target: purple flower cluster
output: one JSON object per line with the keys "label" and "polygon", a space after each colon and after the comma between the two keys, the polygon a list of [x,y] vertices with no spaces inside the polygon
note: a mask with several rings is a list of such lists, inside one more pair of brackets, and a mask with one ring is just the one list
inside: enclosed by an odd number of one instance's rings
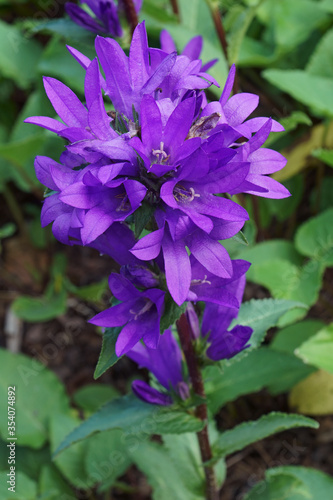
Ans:
{"label": "purple flower cluster", "polygon": [[[91,12],[91,14],[85,9],[71,2],[66,3],[65,7],[66,11],[70,17],[75,23],[84,28],[95,33],[99,33],[106,34],[111,36],[120,37],[123,33],[119,18],[119,16],[124,10],[121,0],[116,4],[114,0],[82,0],[80,4],[85,4]],[[141,9],[142,4],[142,0],[134,0],[134,5],[137,12]]]}
{"label": "purple flower cluster", "polygon": [[[60,120],[41,116],[28,118],[26,122],[38,125],[56,133],[68,141],[59,163],[47,157],[37,157],[35,163],[37,177],[48,189],[42,212],[42,226],[52,223],[54,236],[65,244],[88,245],[110,255],[122,266],[120,274],[112,274],[109,282],[111,290],[118,303],[94,317],[90,322],[105,327],[122,327],[115,347],[118,356],[128,353],[143,366],[151,368],[164,388],[171,388],[183,398],[179,365],[167,379],[163,366],[163,350],[177,351],[170,332],[162,335],[161,319],[170,309],[170,301],[180,306],[186,302],[206,301],[202,329],[209,343],[207,354],[213,360],[231,357],[247,346],[252,329],[238,325],[228,332],[230,321],[237,316],[243,292],[248,262],[232,261],[220,241],[231,237],[240,231],[248,217],[247,211],[230,198],[233,194],[246,193],[273,198],[289,197],[289,192],[278,182],[266,176],[284,167],[286,160],[278,152],[262,147],[271,131],[279,131],[283,128],[271,118],[248,118],[258,105],[258,96],[246,93],[231,95],[236,69],[231,69],[219,100],[208,103],[203,90],[218,83],[206,71],[215,61],[203,66],[200,57],[202,42],[200,36],[191,40],[181,55],[177,55],[172,39],[166,32],[162,32],[161,49],[149,48],[144,22],[135,29],[128,57],[112,38],[96,37],[96,58],[92,61],[72,47],[67,48],[86,71],[84,104],[65,84],[52,78],[44,78],[45,90]],[[98,18],[104,3],[112,10],[113,2],[87,2]],[[135,390],[140,396],[149,389],[138,382]],[[170,401],[170,396],[163,395],[163,404]],[[159,398],[152,388],[152,398]]]}

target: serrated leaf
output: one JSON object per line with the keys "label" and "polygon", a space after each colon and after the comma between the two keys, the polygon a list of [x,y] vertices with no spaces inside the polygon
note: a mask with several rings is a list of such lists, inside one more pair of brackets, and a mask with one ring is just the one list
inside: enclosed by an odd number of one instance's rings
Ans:
{"label": "serrated leaf", "polygon": [[223,432],[213,446],[213,453],[214,457],[223,457],[240,450],[247,446],[271,435],[291,428],[302,427],[318,428],[319,424],[315,421],[309,418],[300,415],[277,412],[273,412],[263,416],[255,421],[245,422],[237,426],[230,430]]}
{"label": "serrated leaf", "polygon": [[333,208],[325,211],[317,216],[310,219],[301,225],[298,229],[295,236],[295,245],[298,251],[305,255],[325,262],[325,265],[333,265],[333,227],[332,223],[333,217]]}
{"label": "serrated leaf", "polygon": [[333,481],[332,477],[318,470],[310,468],[298,466],[283,466],[267,470],[265,480],[260,482],[251,490],[249,494],[244,497],[244,500],[280,500],[284,499],[289,500],[316,500],[323,499],[331,500],[333,497]]}
{"label": "serrated leaf", "polygon": [[253,333],[249,342],[252,348],[258,347],[263,340],[268,329],[276,325],[279,319],[287,312],[297,307],[302,307],[303,305],[298,302],[284,300],[268,299],[256,300],[252,299],[251,301],[242,304],[238,315],[231,325],[231,329],[234,325],[239,324],[249,326],[253,329]]}
{"label": "serrated leaf", "polygon": [[331,324],[323,328],[316,334],[303,343],[295,352],[296,355],[302,359],[305,363],[313,365],[328,372],[333,374],[333,322]]}
{"label": "serrated leaf", "polygon": [[121,429],[127,434],[155,434],[172,433],[195,432],[201,429],[204,425],[202,421],[180,409],[176,406],[164,407],[157,407],[144,402],[133,396],[126,396],[114,400],[108,403],[92,416],[71,432],[62,442],[55,452],[55,456],[73,444],[82,440],[98,432],[115,429]]}
{"label": "serrated leaf", "polygon": [[94,379],[99,378],[103,373],[117,362],[120,358],[116,354],[115,349],[115,345],[120,332],[122,329],[122,327],[113,327],[109,328],[105,328],[103,335],[103,340],[101,352],[98,361],[94,374]]}
{"label": "serrated leaf", "polygon": [[314,371],[314,368],[306,365],[294,356],[284,353],[271,350],[265,347],[251,351],[247,356],[241,357],[232,362],[225,363],[222,369],[217,366],[212,366],[205,369],[204,376],[208,406],[214,414],[224,405],[242,395],[249,394],[260,390],[264,387],[268,387],[274,384],[280,388],[275,393],[287,390]]}
{"label": "serrated leaf", "polygon": [[312,155],[328,165],[328,166],[333,167],[333,150],[325,149],[324,149],[320,148],[322,149],[317,149],[312,152]]}
{"label": "serrated leaf", "polygon": [[333,374],[323,370],[319,370],[314,373],[294,386],[289,394],[288,399],[289,406],[291,410],[300,413],[317,416],[333,414]]}
{"label": "serrated leaf", "polygon": [[298,101],[310,107],[317,115],[325,117],[333,117],[333,103],[332,80],[331,78],[314,75],[310,74],[303,70],[293,69],[294,70],[268,69],[263,72],[263,76],[272,84],[293,97]]}
{"label": "serrated leaf", "polygon": [[[65,389],[63,385],[54,374],[38,361],[21,354],[15,354],[0,348],[0,365],[3,369],[0,385],[1,400],[6,401],[8,386],[15,386],[17,390],[16,413],[17,435],[18,441],[21,446],[29,446],[32,448],[41,448],[48,439],[48,428],[50,419],[53,414],[58,411],[67,412],[69,407],[68,399],[65,393]],[[0,420],[0,432],[3,438],[8,437],[7,428],[7,420],[4,411]]]}

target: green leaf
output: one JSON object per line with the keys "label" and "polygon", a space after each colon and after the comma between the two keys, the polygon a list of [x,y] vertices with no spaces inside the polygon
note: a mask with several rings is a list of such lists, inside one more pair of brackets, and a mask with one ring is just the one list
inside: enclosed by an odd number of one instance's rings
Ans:
{"label": "green leaf", "polygon": [[[78,488],[87,489],[96,483],[93,478],[87,477],[85,466],[85,457],[88,445],[88,441],[83,441],[85,442],[76,443],[60,455],[53,458],[54,463],[66,479],[73,485]],[[55,413],[51,419],[50,432],[51,452],[53,452],[69,432],[70,432],[80,423],[79,419],[73,416],[59,413]]]}
{"label": "green leaf", "polygon": [[318,320],[306,320],[288,326],[278,331],[270,344],[270,348],[276,350],[290,353],[294,353],[295,349],[300,346],[303,342],[312,336],[324,326],[324,323]]}
{"label": "green leaf", "polygon": [[42,495],[40,500],[57,500],[62,498],[66,499],[68,495],[68,500],[73,496],[73,492],[67,483],[63,478],[54,465],[45,465],[42,469],[40,474],[38,487],[40,495]]}
{"label": "green leaf", "polygon": [[319,425],[316,421],[300,415],[277,412],[273,412],[263,416],[255,421],[245,422],[237,426],[230,430],[223,432],[213,446],[213,453],[214,457],[223,457],[240,450],[247,446],[271,435],[291,428],[302,427],[308,427],[317,429]]}
{"label": "green leaf", "polygon": [[[153,500],[202,500],[204,497],[204,481],[202,481],[202,474],[200,470],[200,477],[192,476],[193,484],[188,481],[188,477],[184,475],[183,467],[179,470],[178,460],[173,459],[163,445],[153,442],[144,442],[139,445],[137,449],[131,452],[132,457],[139,469],[147,476],[149,483],[153,489]],[[202,486],[197,491],[198,483]],[[190,462],[189,467],[192,467]]]}
{"label": "green leaf", "polygon": [[234,400],[242,395],[248,394],[259,391],[263,388],[276,384],[276,393],[285,391],[313,372],[314,368],[306,365],[294,356],[284,353],[271,350],[265,346],[251,352],[247,356],[241,357],[232,362],[225,363],[222,369],[217,366],[212,366],[205,369],[204,375],[208,406],[214,414],[224,405],[228,402]]}
{"label": "green leaf", "polygon": [[248,260],[252,265],[247,273],[247,278],[250,279],[252,269],[256,267],[259,264],[277,259],[287,260],[296,265],[300,265],[303,259],[299,253],[295,249],[293,244],[288,241],[280,239],[276,239],[265,242],[257,243],[254,247],[244,249],[238,254],[238,258]]}
{"label": "green leaf", "polygon": [[84,439],[93,434],[106,430],[121,429],[128,434],[157,434],[170,433],[195,432],[199,430],[203,427],[203,422],[195,417],[187,413],[176,406],[166,407],[157,407],[144,402],[133,396],[127,396],[113,400],[108,403],[92,416],[71,432],[62,442],[54,454],[56,455],[73,444]]}
{"label": "green leaf", "polygon": [[317,149],[312,152],[312,156],[316,157],[317,158],[328,165],[328,166],[333,167],[333,150],[325,149],[324,149],[320,148],[322,149]]}
{"label": "green leaf", "polygon": [[263,72],[263,77],[281,90],[289,94],[297,100],[313,109],[316,114],[326,117],[333,117],[333,104],[332,79],[310,74],[303,70],[296,70],[268,69]]}
{"label": "green leaf", "polygon": [[311,74],[326,77],[333,78],[333,28],[324,34],[317,45],[308,62],[306,67],[306,71]]}
{"label": "green leaf", "polygon": [[109,401],[120,395],[118,392],[113,386],[102,384],[89,384],[91,385],[86,385],[75,392],[73,396],[73,401],[81,408],[89,412],[93,412],[97,411],[100,407]]}
{"label": "green leaf", "polygon": [[106,491],[113,485],[117,478],[123,475],[131,464],[132,460],[127,450],[123,432],[119,430],[99,432],[88,438],[87,443],[87,448],[84,459],[86,471],[90,482],[99,483],[99,492]]}
{"label": "green leaf", "polygon": [[294,353],[301,358],[305,363],[313,365],[330,373],[333,373],[333,322],[331,324],[323,328],[316,334],[304,342]]}
{"label": "green leaf", "polygon": [[[76,23],[69,19],[63,18],[58,18],[52,19],[46,21],[36,22],[33,28],[32,33],[42,33],[59,35],[67,40],[65,41],[71,40],[77,42],[85,43],[89,44],[93,44],[94,39],[94,35],[85,29],[77,25]],[[61,46],[64,47],[63,43],[59,43],[59,41],[56,42]]]}
{"label": "green leaf", "polygon": [[255,16],[258,8],[263,2],[265,0],[258,0],[257,4],[243,9],[242,10],[234,21],[231,31],[228,34],[228,61],[230,65],[238,63],[239,55],[242,43],[247,31]]}
{"label": "green leaf", "polygon": [[[248,272],[248,279],[267,288],[273,296],[279,299],[293,300],[309,306],[315,303],[318,299],[323,271],[323,267],[318,261],[310,261],[300,268],[286,260],[273,259],[259,264],[253,265]],[[279,322],[279,326],[284,326],[288,324],[304,317],[306,313],[306,308],[295,308],[284,316]]]}
{"label": "green leaf", "polygon": [[106,328],[103,334],[103,340],[102,347],[96,368],[94,374],[94,379],[99,378],[103,373],[117,362],[120,358],[116,354],[115,349],[115,345],[120,332],[122,329],[122,327],[113,327],[109,328]]}
{"label": "green leaf", "polygon": [[329,499],[333,498],[333,481],[332,477],[318,470],[310,468],[298,466],[284,466],[270,469],[266,473],[266,479],[257,484],[243,500],[310,500]]}
{"label": "green leaf", "polygon": [[177,305],[172,298],[168,291],[165,296],[164,305],[164,311],[160,323],[160,330],[161,334],[178,320],[183,313],[185,312],[186,308],[186,302],[181,306]]}
{"label": "green leaf", "polygon": [[8,223],[0,227],[0,240],[11,236],[15,233],[16,229],[16,228],[15,224],[11,223]]}
{"label": "green leaf", "polygon": [[13,79],[18,87],[25,89],[31,85],[36,76],[36,66],[41,53],[41,47],[36,41],[23,36],[17,28],[0,20],[0,44],[1,48],[0,59],[0,72],[5,77]]}
{"label": "green leaf", "polygon": [[333,208],[325,211],[317,216],[310,219],[301,225],[295,235],[295,245],[298,251],[304,255],[323,261],[325,266],[333,265],[333,227],[332,223],[333,217]]}
{"label": "green leaf", "polygon": [[302,307],[302,304],[293,301],[269,299],[256,300],[252,299],[251,301],[242,304],[238,315],[231,325],[231,328],[237,324],[249,326],[253,329],[253,333],[249,342],[251,345],[250,349],[253,348],[258,347],[263,340],[268,329],[276,325],[281,316],[290,310],[297,307]]}
{"label": "green leaf", "polygon": [[[32,448],[41,448],[48,438],[48,427],[51,416],[56,412],[67,412],[69,405],[67,396],[63,385],[54,374],[38,361],[21,354],[15,354],[0,348],[0,365],[3,371],[0,387],[0,399],[3,401],[7,400],[7,390],[8,386],[15,386],[17,394],[16,407],[17,438],[21,446],[29,446]],[[8,436],[6,415],[2,411],[3,415],[0,418],[0,434],[5,440]]]}
{"label": "green leaf", "polygon": [[[42,467],[47,463],[51,463],[51,453],[47,445],[40,449],[33,449],[29,447],[21,446],[17,444],[16,447],[16,453],[15,462],[16,469],[24,474],[34,481],[38,481]],[[0,440],[0,450],[4,449],[3,465],[1,456],[0,460],[0,470],[4,470],[8,471],[8,449],[6,446],[8,442]]]}
{"label": "green leaf", "polygon": [[288,404],[291,409],[299,413],[316,416],[333,414],[333,374],[323,370],[318,370],[294,386],[290,392],[288,398]]}
{"label": "green leaf", "polygon": [[57,317],[65,313],[67,308],[66,302],[67,300],[67,293],[65,289],[63,289],[58,293],[49,294],[39,298],[33,298],[29,296],[23,296],[16,298],[12,305],[12,309],[16,316],[28,322],[43,322]]}
{"label": "green leaf", "polygon": [[[48,44],[39,62],[38,67],[39,72],[42,74],[54,77],[60,80],[70,87],[74,91],[83,94],[84,86],[85,71],[66,49],[62,42],[60,44],[58,39],[54,38]],[[88,45],[77,43],[75,43],[75,48],[86,55],[88,57],[92,59],[96,56],[95,52],[93,48],[93,44]]]}
{"label": "green leaf", "polygon": [[134,232],[135,238],[139,239],[142,232],[154,214],[155,208],[147,203],[143,203],[139,209],[135,211],[134,216]]}
{"label": "green leaf", "polygon": [[73,293],[76,296],[86,301],[96,303],[100,303],[102,299],[104,294],[108,288],[108,278],[101,279],[101,281],[80,287],[77,287],[71,283],[66,282],[66,286],[69,292]]}
{"label": "green leaf", "polygon": [[37,496],[37,484],[23,473],[19,471],[15,470],[15,481],[16,483],[14,492],[7,489],[12,485],[7,484],[9,469],[6,471],[0,472],[0,496],[1,500],[13,500],[13,498],[16,500],[36,500]]}

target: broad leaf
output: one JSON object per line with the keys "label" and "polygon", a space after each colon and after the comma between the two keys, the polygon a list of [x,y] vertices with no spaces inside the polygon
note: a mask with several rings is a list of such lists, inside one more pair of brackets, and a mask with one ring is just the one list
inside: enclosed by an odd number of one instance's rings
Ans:
{"label": "broad leaf", "polygon": [[225,363],[223,367],[213,366],[205,369],[204,375],[208,406],[214,414],[224,405],[228,402],[234,400],[240,396],[258,391],[274,384],[276,389],[276,393],[285,391],[313,372],[314,368],[306,365],[294,356],[284,353],[271,350],[265,346],[251,352],[247,356],[241,357],[237,360]]}
{"label": "broad leaf", "polygon": [[138,436],[145,434],[155,434],[193,432],[200,430],[203,426],[203,422],[195,417],[174,406],[168,407],[163,407],[147,404],[133,396],[126,396],[114,400],[108,403],[92,416],[71,432],[62,442],[55,452],[56,455],[73,444],[86,438],[98,432],[115,429],[122,429],[128,435],[134,434]]}
{"label": "broad leaf", "polygon": [[294,353],[301,358],[304,362],[310,364],[327,371],[333,374],[333,322],[331,324],[325,327],[312,337],[303,343]]}
{"label": "broad leaf", "polygon": [[255,486],[248,495],[244,496],[244,500],[310,500],[329,499],[333,498],[333,481],[332,477],[320,471],[315,469],[297,466],[283,466],[270,469],[266,472],[266,479]]}
{"label": "broad leaf", "polygon": [[[40,448],[47,441],[49,422],[52,415],[56,412],[67,412],[69,408],[67,398],[64,387],[54,374],[38,361],[21,354],[15,354],[0,348],[0,365],[3,371],[0,386],[0,399],[3,401],[7,400],[7,392],[8,386],[15,386],[17,394],[16,410],[17,437],[21,446],[29,446],[32,448]],[[0,421],[0,433],[3,438],[7,438],[8,434],[7,429],[7,420],[4,411]]]}
{"label": "broad leaf", "polygon": [[1,500],[13,500],[13,498],[16,500],[36,500],[37,496],[37,484],[27,476],[21,472],[16,470],[15,478],[16,485],[14,491],[9,491],[10,484],[6,483],[9,481],[9,468],[5,471],[0,471],[0,496]]}
{"label": "broad leaf", "polygon": [[[200,470],[199,477],[193,476],[190,481],[188,476],[184,474],[184,468],[179,469],[179,457],[172,457],[168,452],[164,446],[154,442],[143,442],[131,454],[137,466],[147,477],[149,482],[153,488],[153,500],[202,500],[204,497],[204,481]],[[188,467],[192,468],[190,462]],[[198,473],[195,466],[194,471]]]}
{"label": "broad leaf", "polygon": [[303,70],[296,70],[268,69],[263,72],[263,76],[271,83],[283,91],[289,94],[297,100],[306,105],[312,108],[315,113],[321,116],[328,117],[333,117],[333,103],[332,82],[331,78],[314,75],[308,73]]}
{"label": "broad leaf", "polygon": [[305,320],[288,326],[278,331],[270,344],[270,348],[275,350],[282,351],[290,353],[294,353],[295,349],[301,345],[305,341],[312,336],[324,326],[322,322],[318,320]]}
{"label": "broad leaf", "polygon": [[25,89],[31,85],[36,76],[36,66],[41,53],[41,46],[35,40],[29,39],[22,34],[17,28],[0,20],[0,44],[1,48],[0,57],[0,71],[3,76],[14,80],[18,87]]}
{"label": "broad leaf", "polygon": [[333,55],[333,29],[331,29],[325,33],[317,45],[306,66],[306,71],[312,74],[326,77],[333,78],[333,67],[332,63]]}
{"label": "broad leaf", "polygon": [[324,149],[320,148],[322,149],[317,149],[312,152],[312,155],[328,165],[328,166],[333,167],[333,150],[331,149]]}
{"label": "broad leaf", "polygon": [[275,412],[263,416],[255,421],[245,422],[237,426],[230,430],[223,432],[213,446],[213,451],[214,457],[223,457],[240,450],[244,448],[250,444],[254,443],[271,435],[291,428],[302,427],[318,428],[319,424],[315,421],[309,418],[300,415]]}
{"label": "broad leaf", "polygon": [[285,300],[264,299],[260,300],[252,300],[242,304],[237,318],[233,322],[231,326],[238,324],[249,326],[253,329],[253,333],[249,342],[252,348],[258,347],[263,340],[268,329],[276,325],[279,319],[287,312],[296,307],[302,307],[301,303]]}
{"label": "broad leaf", "polygon": [[325,211],[317,216],[310,219],[301,225],[298,230],[295,237],[295,244],[298,251],[309,257],[324,261],[325,265],[333,265],[333,227],[332,223],[333,217],[333,208]]}

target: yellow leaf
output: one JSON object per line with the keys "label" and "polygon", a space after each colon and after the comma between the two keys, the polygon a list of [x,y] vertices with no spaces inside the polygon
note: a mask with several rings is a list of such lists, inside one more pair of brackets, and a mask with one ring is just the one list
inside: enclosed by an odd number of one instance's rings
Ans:
{"label": "yellow leaf", "polygon": [[309,415],[328,415],[333,414],[333,375],[323,370],[319,370],[297,384],[291,391],[289,395],[289,404],[290,410]]}

